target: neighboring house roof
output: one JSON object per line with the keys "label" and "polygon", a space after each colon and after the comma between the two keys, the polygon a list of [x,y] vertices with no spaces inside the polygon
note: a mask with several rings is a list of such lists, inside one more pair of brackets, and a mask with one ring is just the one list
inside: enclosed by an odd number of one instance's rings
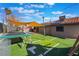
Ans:
{"label": "neighboring house roof", "polygon": [[8,21],[10,25],[20,26],[24,25],[28,25],[32,27],[38,27],[43,26],[43,25],[33,21],[34,22],[24,22],[18,21],[13,17],[8,17]]}
{"label": "neighboring house roof", "polygon": [[61,21],[62,20],[58,20],[52,23],[56,24],[74,24],[79,23],[79,17],[75,17],[73,18],[66,18]]}
{"label": "neighboring house roof", "polygon": [[66,18],[62,20],[61,19],[56,21],[50,22],[52,23],[48,22],[47,22],[43,24],[50,25],[59,25],[60,24],[64,25],[68,24],[66,25],[71,24],[79,24],[79,17],[74,17],[72,18]]}
{"label": "neighboring house roof", "polygon": [[38,27],[43,26],[43,25],[36,22],[32,22],[27,25],[34,27]]}
{"label": "neighboring house roof", "polygon": [[51,22],[46,22],[41,24],[45,25],[51,25],[53,23]]}

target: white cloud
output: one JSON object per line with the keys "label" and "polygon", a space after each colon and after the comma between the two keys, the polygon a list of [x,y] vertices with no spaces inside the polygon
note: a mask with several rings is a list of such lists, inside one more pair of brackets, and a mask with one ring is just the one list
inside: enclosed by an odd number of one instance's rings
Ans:
{"label": "white cloud", "polygon": [[[54,3],[45,3],[41,4],[35,4],[25,5],[25,8],[43,8],[48,7],[52,7],[52,5],[56,4]],[[48,5],[50,6],[45,6]]]}
{"label": "white cloud", "polygon": [[50,17],[45,17],[45,20],[50,20]]}
{"label": "white cloud", "polygon": [[45,13],[43,12],[38,12],[33,15],[39,18],[42,18],[42,15]]}
{"label": "white cloud", "polygon": [[32,4],[29,6],[37,8],[44,8],[46,6],[39,4],[40,5],[36,4]]}
{"label": "white cloud", "polygon": [[65,14],[67,18],[68,17],[76,17],[78,15],[72,14]]}
{"label": "white cloud", "polygon": [[46,4],[50,5],[54,5],[56,3],[50,3],[52,2]]}
{"label": "white cloud", "polygon": [[64,15],[68,18],[73,17],[77,17],[79,15],[69,13],[65,13],[61,11],[53,11],[52,14],[58,16],[63,16]]}
{"label": "white cloud", "polygon": [[1,7],[1,9],[6,9],[3,7]]}
{"label": "white cloud", "polygon": [[31,10],[25,9],[22,7],[10,7],[10,9],[15,10],[16,10],[20,13],[34,13],[35,11],[36,10],[30,9]]}
{"label": "white cloud", "polygon": [[31,17],[29,16],[22,16],[18,18],[25,19],[31,19]]}
{"label": "white cloud", "polygon": [[55,16],[51,18],[53,22],[54,21],[59,19],[59,17],[57,16]]}
{"label": "white cloud", "polygon": [[76,17],[79,15],[69,13],[64,13],[58,16],[63,16],[64,14],[67,18]]}
{"label": "white cloud", "polygon": [[47,22],[52,21],[50,22],[58,20],[60,18],[57,16],[53,16],[55,17],[45,17],[45,22]]}
{"label": "white cloud", "polygon": [[24,3],[19,3],[19,5],[24,5]]}
{"label": "white cloud", "polygon": [[21,7],[10,7],[11,10],[23,10],[25,8]]}
{"label": "white cloud", "polygon": [[59,14],[57,15],[62,14],[64,13],[61,11],[53,11],[52,14],[56,15]]}
{"label": "white cloud", "polygon": [[30,22],[33,18],[29,16],[20,16],[18,17],[19,21],[21,21]]}
{"label": "white cloud", "polygon": [[20,19],[24,19],[28,20],[35,19],[42,19],[42,14],[43,16],[44,12],[38,12],[34,13],[31,14],[29,13],[30,14],[26,13],[25,16],[21,16]]}
{"label": "white cloud", "polygon": [[31,6],[29,5],[24,5],[25,8],[31,8]]}
{"label": "white cloud", "polygon": [[59,15],[52,17],[51,16],[52,21],[58,20],[60,16],[61,16],[65,15],[67,19],[68,18],[77,17],[79,15],[73,14],[64,14],[66,13]]}
{"label": "white cloud", "polygon": [[36,11],[31,9],[32,10],[23,9],[25,10],[20,10],[19,13],[34,13]]}
{"label": "white cloud", "polygon": [[35,13],[30,14],[26,14],[24,15],[31,16],[38,17],[42,17],[42,15],[46,14],[43,12],[39,12],[39,10],[35,10]]}
{"label": "white cloud", "polygon": [[37,14],[41,15],[45,13],[43,12],[37,12]]}

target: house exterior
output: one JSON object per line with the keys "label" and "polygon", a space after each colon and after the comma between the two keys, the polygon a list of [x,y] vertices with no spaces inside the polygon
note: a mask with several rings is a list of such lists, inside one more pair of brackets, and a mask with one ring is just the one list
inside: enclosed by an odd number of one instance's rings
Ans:
{"label": "house exterior", "polygon": [[3,30],[3,26],[4,28],[6,33],[7,29],[7,28],[5,24],[4,25],[4,26],[3,25],[3,23],[0,23],[0,33],[3,33],[5,31]]}
{"label": "house exterior", "polygon": [[0,23],[0,33],[4,32],[3,31],[3,25],[4,24]]}
{"label": "house exterior", "polygon": [[[62,16],[58,18],[60,19],[56,21],[52,21],[54,22],[50,23],[51,22],[45,23],[45,26],[46,34],[55,36],[59,37],[68,38],[77,38],[77,37],[79,34],[79,17],[69,18],[65,18],[65,16]],[[39,27],[39,33],[42,33],[43,35],[44,31],[44,27]]]}

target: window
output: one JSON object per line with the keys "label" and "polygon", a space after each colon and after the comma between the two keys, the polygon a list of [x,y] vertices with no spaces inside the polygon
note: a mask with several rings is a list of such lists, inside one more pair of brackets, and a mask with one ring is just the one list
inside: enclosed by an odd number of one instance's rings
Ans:
{"label": "window", "polygon": [[62,26],[56,26],[56,31],[63,32],[64,31],[64,27]]}

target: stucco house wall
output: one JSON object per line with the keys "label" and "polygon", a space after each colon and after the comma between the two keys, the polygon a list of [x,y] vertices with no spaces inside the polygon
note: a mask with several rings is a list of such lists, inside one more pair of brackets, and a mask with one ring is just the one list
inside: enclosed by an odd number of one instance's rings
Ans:
{"label": "stucco house wall", "polygon": [[[77,38],[77,37],[79,34],[79,24],[74,24],[76,25],[63,25],[64,27],[64,31],[62,32],[56,31],[56,26],[48,26],[45,28],[46,32],[46,34],[55,36],[67,38]],[[41,28],[39,28],[39,33],[43,34],[44,31],[42,30],[44,30],[43,27]]]}
{"label": "stucco house wall", "polygon": [[4,32],[3,31],[3,25],[4,24],[0,23],[0,33]]}
{"label": "stucco house wall", "polygon": [[42,34],[44,33],[44,28],[43,27],[39,27],[39,33]]}

